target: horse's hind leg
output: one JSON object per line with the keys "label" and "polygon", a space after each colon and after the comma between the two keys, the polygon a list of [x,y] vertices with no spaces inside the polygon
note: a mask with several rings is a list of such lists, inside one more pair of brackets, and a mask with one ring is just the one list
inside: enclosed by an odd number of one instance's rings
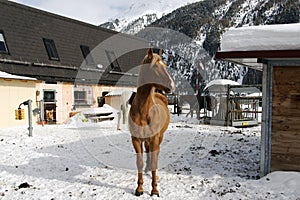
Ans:
{"label": "horse's hind leg", "polygon": [[137,138],[132,137],[132,140],[133,146],[136,152],[136,162],[138,170],[138,179],[137,183],[138,185],[136,190],[135,193],[136,196],[139,196],[143,194],[143,178],[142,174],[143,166],[143,157],[142,152],[143,154],[142,141]]}
{"label": "horse's hind leg", "polygon": [[151,196],[154,195],[155,195],[159,196],[159,192],[157,188],[157,180],[156,171],[158,167],[158,157],[160,149],[160,139],[157,134],[156,138],[155,136],[151,142],[150,147],[151,161],[152,179],[152,187]]}
{"label": "horse's hind leg", "polygon": [[146,163],[145,172],[147,172],[151,171],[151,158],[150,149],[150,145],[148,141],[146,141],[144,142],[146,157],[147,155]]}

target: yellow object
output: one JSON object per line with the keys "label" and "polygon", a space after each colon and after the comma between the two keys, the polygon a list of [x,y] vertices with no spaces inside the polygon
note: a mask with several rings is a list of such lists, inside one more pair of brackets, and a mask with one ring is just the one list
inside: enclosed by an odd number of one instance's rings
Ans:
{"label": "yellow object", "polygon": [[250,124],[247,122],[242,122],[242,126],[248,126]]}
{"label": "yellow object", "polygon": [[25,109],[19,109],[15,110],[15,119],[18,120],[24,120],[25,119],[24,110]]}

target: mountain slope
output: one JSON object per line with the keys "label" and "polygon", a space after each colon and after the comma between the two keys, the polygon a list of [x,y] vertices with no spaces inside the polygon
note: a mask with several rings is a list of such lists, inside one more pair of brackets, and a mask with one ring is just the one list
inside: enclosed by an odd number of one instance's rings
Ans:
{"label": "mountain slope", "polygon": [[[235,81],[240,81],[241,77],[247,74],[243,79],[243,83],[248,84],[260,84],[262,73],[257,71],[225,62],[217,61],[213,59],[216,52],[220,46],[220,38],[225,31],[232,27],[249,26],[258,25],[277,24],[296,23],[300,22],[300,0],[265,0],[261,1],[255,0],[206,0],[185,6],[176,10],[169,14],[164,16],[151,24],[151,26],[171,29],[182,33],[197,41],[201,41],[202,45],[199,45],[199,49],[203,48],[207,52],[197,56],[201,58],[193,58],[192,62],[189,58],[187,61],[191,63],[191,67],[189,71],[192,73],[188,78],[192,86],[195,81],[195,73],[200,73],[201,77],[197,79],[207,81],[219,78],[231,79]],[[199,65],[199,63],[206,66],[205,72]],[[177,58],[169,59],[176,63]],[[212,60],[208,60],[210,56]]]}
{"label": "mountain slope", "polygon": [[[195,90],[197,84],[204,88],[206,82],[219,78],[226,78],[246,84],[261,84],[262,78],[262,73],[249,68],[222,61],[217,61],[213,58],[220,47],[220,39],[223,33],[232,27],[275,24],[300,23],[300,0],[203,0],[179,8],[168,14],[164,15],[160,18],[155,14],[144,16],[132,21],[123,26],[121,21],[116,19],[115,24],[119,23],[120,31],[126,33],[133,34],[137,33],[138,36],[152,42],[151,46],[163,47],[165,51],[163,55],[169,66],[173,69],[172,74],[177,80],[179,90],[186,91],[186,87],[192,86]],[[162,29],[169,29],[181,33],[191,39],[187,42],[177,41],[177,44],[170,44],[170,40],[175,40],[176,36],[159,33],[161,30],[151,30],[151,27],[159,27]],[[187,82],[188,86],[182,83]]]}
{"label": "mountain slope", "polygon": [[217,51],[218,45],[219,40],[217,40],[226,29],[230,27],[238,27],[246,25],[252,26],[253,25],[279,24],[294,23],[298,23],[300,20],[300,1],[290,0],[266,0],[262,1],[254,0],[207,0],[205,1],[196,3],[180,8],[156,21],[150,26],[155,26],[167,28],[181,32],[192,38],[196,38],[199,37],[199,30],[201,34],[205,34],[206,38],[203,45],[206,50],[212,55]]}
{"label": "mountain slope", "polygon": [[141,30],[145,28],[147,26],[158,20],[158,15],[154,13],[152,14],[146,14],[142,16],[135,19],[121,19],[121,20],[117,18],[117,19],[110,21],[100,25],[101,27],[124,33],[133,35],[137,33]]}
{"label": "mountain slope", "polygon": [[124,12],[119,14],[112,19],[105,23],[100,25],[101,27],[129,34],[134,34],[150,24],[154,22],[163,16],[171,12],[176,9],[191,3],[196,2],[202,0],[159,0],[157,1],[138,1],[132,4],[129,9],[125,10]]}

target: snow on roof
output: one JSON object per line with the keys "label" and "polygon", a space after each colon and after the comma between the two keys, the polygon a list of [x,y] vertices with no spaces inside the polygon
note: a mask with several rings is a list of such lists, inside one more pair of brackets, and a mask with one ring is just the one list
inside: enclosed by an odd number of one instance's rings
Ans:
{"label": "snow on roof", "polygon": [[81,113],[85,114],[104,114],[113,113],[115,110],[110,106],[106,104],[102,107],[92,108],[86,110]]}
{"label": "snow on roof", "polygon": [[14,75],[4,72],[0,71],[0,78],[14,79],[23,80],[38,80],[34,78],[31,78],[23,76]]}
{"label": "snow on roof", "polygon": [[130,94],[134,91],[124,90],[115,90],[113,91],[112,91],[105,95],[106,97],[113,96],[120,96],[125,92],[130,93]]}
{"label": "snow on roof", "polygon": [[[231,88],[231,92],[232,91],[237,94],[239,93],[240,94],[244,93],[251,94],[251,96],[261,96],[261,91],[256,87],[238,87],[236,88]],[[249,94],[248,96],[250,96]]]}
{"label": "snow on roof", "polygon": [[225,79],[215,79],[217,80],[210,81],[206,86],[204,89],[205,90],[209,88],[213,87],[215,88],[220,86],[223,87],[221,86],[234,85],[240,85],[239,83],[231,80]]}
{"label": "snow on roof", "polygon": [[115,90],[113,91],[112,91],[105,95],[106,97],[111,96],[121,96],[121,95],[123,91],[121,90]]}
{"label": "snow on roof", "polygon": [[300,49],[300,23],[296,23],[294,24],[271,25],[255,26],[245,27],[229,29],[229,31],[225,32],[222,38],[221,43],[221,51],[225,52],[232,51],[248,51],[271,50],[291,50]]}

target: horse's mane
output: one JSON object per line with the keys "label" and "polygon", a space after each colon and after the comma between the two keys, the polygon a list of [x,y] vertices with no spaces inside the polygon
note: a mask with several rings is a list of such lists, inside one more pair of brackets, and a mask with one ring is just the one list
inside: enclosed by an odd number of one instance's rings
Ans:
{"label": "horse's mane", "polygon": [[168,101],[167,97],[162,94],[158,93],[155,93],[155,97],[159,99],[167,106],[168,106]]}
{"label": "horse's mane", "polygon": [[161,57],[158,55],[154,53],[153,52],[153,56],[150,57],[149,55],[146,55],[142,61],[142,64],[148,64],[152,63],[151,64],[150,66],[152,67],[156,63],[160,61],[162,61]]}

